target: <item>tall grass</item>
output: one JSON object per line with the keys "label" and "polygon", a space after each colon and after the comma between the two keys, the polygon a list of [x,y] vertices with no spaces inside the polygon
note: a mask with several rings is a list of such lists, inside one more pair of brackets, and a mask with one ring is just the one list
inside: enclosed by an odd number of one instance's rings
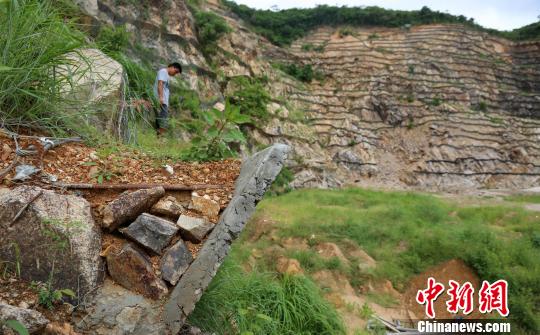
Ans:
{"label": "tall grass", "polygon": [[65,55],[84,45],[84,36],[74,28],[70,22],[65,22],[53,6],[50,1],[28,0],[11,0],[0,4],[4,14],[0,16],[0,120],[3,124],[12,125],[21,125],[47,128],[54,131],[64,129],[69,122],[69,118],[60,110],[66,99],[61,93],[62,87],[70,83],[71,78],[66,71],[56,71],[60,67],[68,65],[72,62]]}
{"label": "tall grass", "polygon": [[245,273],[233,259],[228,259],[224,264],[201,299],[197,304],[195,310],[191,315],[189,321],[205,330],[219,334],[286,335],[326,335],[335,335],[344,334],[344,327],[336,311],[322,298],[319,288],[307,278],[302,276],[291,276],[277,277],[267,273]]}

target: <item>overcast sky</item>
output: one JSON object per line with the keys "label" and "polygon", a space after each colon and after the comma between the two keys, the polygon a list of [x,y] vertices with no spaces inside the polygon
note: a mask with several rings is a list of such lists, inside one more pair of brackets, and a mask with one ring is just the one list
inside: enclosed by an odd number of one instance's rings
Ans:
{"label": "overcast sky", "polygon": [[540,14],[540,0],[515,0],[511,1],[495,0],[384,0],[298,0],[294,1],[288,0],[234,0],[235,2],[259,9],[270,9],[271,6],[277,5],[279,9],[283,9],[293,7],[313,7],[319,4],[357,6],[367,6],[374,5],[391,9],[416,10],[425,5],[435,10],[444,11],[458,15],[462,14],[468,17],[473,17],[477,23],[489,28],[495,28],[501,30],[509,30],[523,26],[537,21]]}

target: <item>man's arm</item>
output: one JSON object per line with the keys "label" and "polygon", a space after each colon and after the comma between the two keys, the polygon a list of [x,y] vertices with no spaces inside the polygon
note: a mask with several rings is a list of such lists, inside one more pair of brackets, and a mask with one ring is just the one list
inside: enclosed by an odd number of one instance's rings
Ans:
{"label": "man's arm", "polygon": [[163,88],[164,83],[161,79],[160,81],[159,79],[157,88],[158,92],[159,100],[160,104],[162,104],[164,103]]}

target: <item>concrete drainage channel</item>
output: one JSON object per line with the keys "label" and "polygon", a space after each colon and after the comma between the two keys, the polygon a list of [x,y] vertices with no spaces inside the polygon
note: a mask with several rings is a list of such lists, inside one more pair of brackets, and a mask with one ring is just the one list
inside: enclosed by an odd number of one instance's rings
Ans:
{"label": "concrete drainage channel", "polygon": [[[93,219],[87,201],[79,197],[61,195],[34,187],[24,186],[0,193],[0,260],[22,265],[21,277],[27,281],[51,281],[56,288],[73,288],[78,295],[77,308],[72,321],[76,329],[86,334],[119,334],[150,335],[179,334],[186,320],[228,254],[232,243],[239,235],[266,191],[281,170],[289,148],[285,145],[276,144],[244,160],[232,198],[215,225],[203,220],[181,214],[176,223],[147,213],[148,208],[159,201],[164,212],[180,213],[171,199],[164,196],[163,190],[155,189],[125,193],[108,205],[103,213],[103,226],[106,231],[118,231],[127,238],[120,244],[101,250],[102,238],[101,231]],[[48,321],[38,317],[26,318],[21,317],[20,321],[34,333],[39,333]],[[10,315],[29,315],[22,309],[15,312],[0,300],[0,311],[10,309]],[[187,241],[201,243],[194,257],[186,246]],[[67,243],[52,245],[43,241],[62,241],[54,235],[67,237]],[[27,209],[18,222],[11,222],[26,203]],[[105,275],[106,271],[102,258],[106,259],[109,276]],[[197,206],[196,202],[202,200],[191,200],[192,205]],[[200,206],[201,212],[209,206]],[[0,320],[5,317],[0,312]]]}

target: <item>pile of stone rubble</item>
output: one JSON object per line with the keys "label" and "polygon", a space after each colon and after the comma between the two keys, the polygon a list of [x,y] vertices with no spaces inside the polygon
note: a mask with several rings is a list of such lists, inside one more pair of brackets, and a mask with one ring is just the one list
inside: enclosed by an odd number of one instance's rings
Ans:
{"label": "pile of stone rubble", "polygon": [[[62,321],[66,332],[49,334],[113,334],[152,335],[177,334],[184,328],[186,320],[228,254],[232,243],[239,235],[266,191],[281,170],[289,149],[286,145],[275,144],[244,161],[228,205],[221,213],[221,204],[209,195],[201,196],[197,193],[167,194],[162,187],[152,188],[123,193],[111,201],[93,210],[90,202],[79,194],[64,194],[30,185],[19,186],[12,189],[0,188],[0,261],[3,268],[16,273],[17,281],[47,283],[48,287],[59,290],[71,289],[77,297],[67,300],[74,305]],[[53,323],[44,316],[51,317],[37,306],[22,306],[19,301],[4,301],[0,300],[0,322],[16,319],[33,333],[40,334]]]}
{"label": "pile of stone rubble", "polygon": [[188,205],[180,203],[174,196],[165,196],[165,190],[161,187],[149,189],[144,189],[129,193],[125,193],[105,206],[102,211],[103,215],[102,227],[109,232],[119,232],[128,240],[121,240],[117,238],[100,254],[106,258],[108,272],[114,281],[126,288],[142,294],[150,299],[159,299],[168,293],[167,282],[171,285],[175,285],[193,260],[194,256],[186,244],[196,247],[203,242],[208,233],[214,228],[214,223],[219,215],[220,205],[208,196],[203,196],[193,193]]}

